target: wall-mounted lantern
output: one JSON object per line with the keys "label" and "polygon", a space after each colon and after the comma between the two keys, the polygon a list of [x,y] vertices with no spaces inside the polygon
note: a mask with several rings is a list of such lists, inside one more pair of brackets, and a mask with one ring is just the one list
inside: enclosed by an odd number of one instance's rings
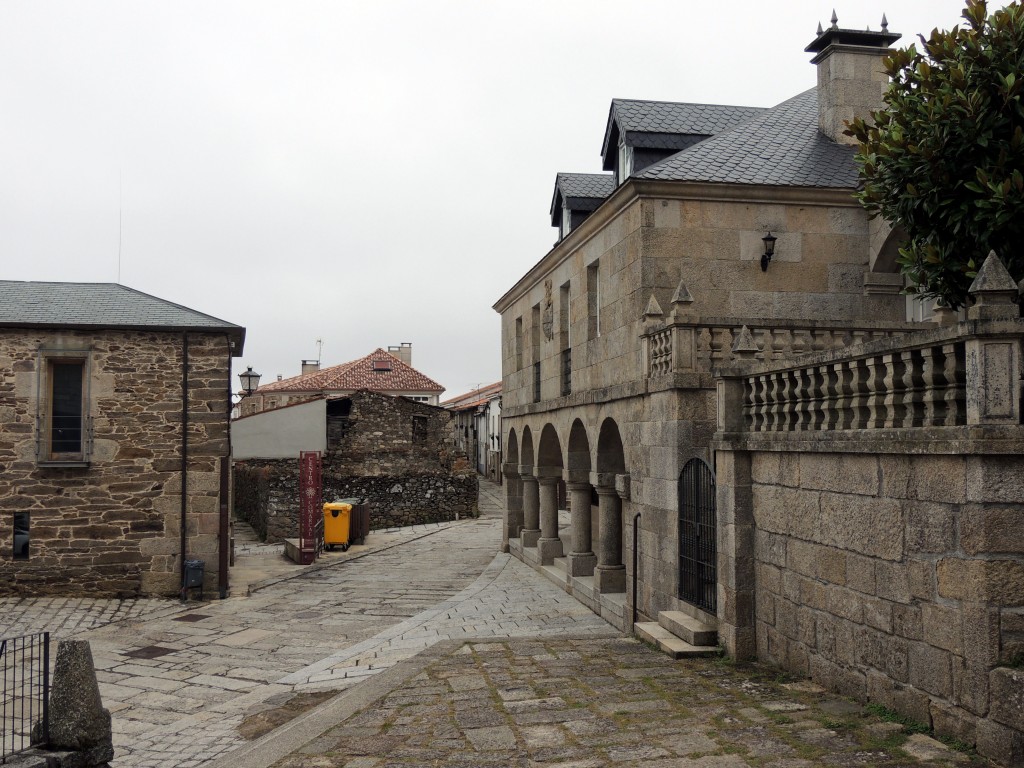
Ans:
{"label": "wall-mounted lantern", "polygon": [[261,374],[254,372],[251,366],[244,372],[239,374],[242,390],[242,396],[249,396],[253,394],[258,387]]}
{"label": "wall-mounted lantern", "polygon": [[775,245],[777,238],[769,232],[761,239],[764,243],[764,251],[761,257],[761,269],[766,272],[769,264],[774,254]]}

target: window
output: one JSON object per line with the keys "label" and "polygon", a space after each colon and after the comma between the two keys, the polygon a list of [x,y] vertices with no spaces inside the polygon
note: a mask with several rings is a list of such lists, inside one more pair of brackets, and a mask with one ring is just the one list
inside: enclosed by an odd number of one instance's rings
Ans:
{"label": "window", "polygon": [[588,326],[588,338],[593,339],[601,336],[600,320],[601,290],[599,268],[599,262],[595,262],[587,267]]}
{"label": "window", "polygon": [[515,336],[514,340],[515,350],[515,366],[516,370],[520,370],[522,366],[523,329],[523,321],[521,316],[515,319]]}
{"label": "window", "polygon": [[617,180],[619,184],[623,183],[629,176],[632,172],[633,156],[632,147],[627,146],[621,138],[618,147],[618,160],[617,164],[618,176]]}
{"label": "window", "polygon": [[40,350],[39,367],[40,372],[38,405],[37,458],[40,463],[83,465],[88,463],[91,444],[90,422],[88,412],[88,353],[80,350]]}
{"label": "window", "polygon": [[565,238],[571,231],[571,211],[568,207],[563,205],[561,224],[561,230],[560,232],[561,238]]}
{"label": "window", "polygon": [[560,287],[559,308],[559,333],[561,345],[561,395],[566,396],[571,394],[571,372],[572,368],[571,357],[571,329],[570,306],[570,283],[566,282]]}
{"label": "window", "polygon": [[540,351],[541,313],[540,304],[532,306],[532,322],[531,335],[533,359],[533,402],[540,402],[541,396],[541,366]]}
{"label": "window", "polygon": [[30,533],[29,534],[30,516],[28,512],[15,512],[13,516],[14,520],[13,531],[13,550],[12,557],[17,560],[28,559],[29,555]]}
{"label": "window", "polygon": [[346,435],[351,425],[352,400],[347,398],[336,400],[329,400],[326,405],[327,450],[335,450],[342,446]]}

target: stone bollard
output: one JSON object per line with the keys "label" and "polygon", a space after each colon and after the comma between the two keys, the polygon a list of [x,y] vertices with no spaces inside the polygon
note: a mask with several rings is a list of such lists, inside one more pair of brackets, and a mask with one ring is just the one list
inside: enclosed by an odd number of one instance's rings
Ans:
{"label": "stone bollard", "polygon": [[49,715],[50,750],[79,752],[73,763],[85,767],[105,766],[113,757],[111,718],[109,710],[103,708],[89,642],[78,640],[60,640],[58,644],[51,689]]}

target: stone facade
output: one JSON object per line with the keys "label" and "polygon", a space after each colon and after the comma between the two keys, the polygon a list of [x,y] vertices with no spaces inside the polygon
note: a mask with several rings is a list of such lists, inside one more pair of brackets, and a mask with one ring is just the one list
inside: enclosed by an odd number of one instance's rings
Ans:
{"label": "stone facade", "polygon": [[718,484],[719,636],[736,657],[757,656],[854,698],[879,703],[978,748],[981,753],[1009,766],[1024,763],[1024,706],[1019,665],[1024,658],[1024,428],[1021,424],[1021,341],[1024,335],[1012,279],[990,291],[982,278],[996,270],[988,261],[979,276],[967,322],[898,339],[868,343],[838,352],[809,355],[799,364],[744,364],[723,370],[719,384],[721,420],[715,442]]}
{"label": "stone facade", "polygon": [[[359,391],[346,398],[328,401],[324,427],[327,438],[322,467],[324,501],[353,497],[366,497],[371,505],[371,529],[443,521],[476,515],[477,478],[472,471],[453,471],[453,448],[450,437],[450,412],[439,407],[368,391]],[[236,484],[255,469],[263,469],[267,489],[264,509],[236,510],[236,514],[249,520],[270,542],[298,536],[299,524],[298,485],[298,456],[294,459],[251,459],[236,463]],[[264,414],[245,418],[261,418]]]}
{"label": "stone facade", "polygon": [[[180,584],[181,545],[183,337],[181,333],[128,331],[55,331],[2,328],[0,332],[0,471],[0,541],[11,542],[15,513],[28,513],[30,542],[27,559],[12,559],[10,545],[0,554],[0,592],[9,595],[73,594],[120,597],[176,594]],[[220,462],[228,457],[228,417],[230,406],[230,342],[225,334],[189,333],[188,338],[188,429],[186,557],[205,559],[207,586],[216,586],[220,511]],[[86,362],[85,460],[73,466],[45,462],[42,432],[47,356],[63,354]]]}

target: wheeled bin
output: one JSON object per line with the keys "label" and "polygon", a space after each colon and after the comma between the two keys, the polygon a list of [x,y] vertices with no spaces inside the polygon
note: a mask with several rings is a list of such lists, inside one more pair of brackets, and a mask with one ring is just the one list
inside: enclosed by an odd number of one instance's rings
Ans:
{"label": "wheeled bin", "polygon": [[324,522],[324,543],[328,550],[333,550],[335,545],[340,545],[343,552],[350,547],[350,528],[352,504],[344,502],[334,502],[323,504]]}
{"label": "wheeled bin", "polygon": [[350,528],[350,541],[353,543],[364,544],[370,529],[370,505],[367,498],[350,498],[342,499],[341,503],[347,503],[352,505]]}

